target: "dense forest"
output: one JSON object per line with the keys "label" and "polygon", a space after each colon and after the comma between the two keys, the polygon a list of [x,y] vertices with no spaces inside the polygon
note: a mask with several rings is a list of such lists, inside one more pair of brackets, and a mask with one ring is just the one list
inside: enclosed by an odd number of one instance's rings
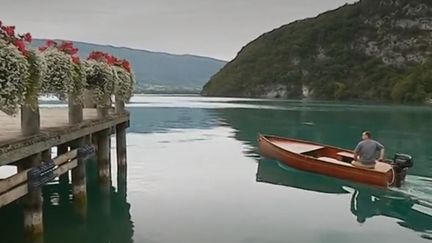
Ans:
{"label": "dense forest", "polygon": [[294,22],[264,34],[244,47],[235,59],[229,63],[210,79],[203,89],[202,94],[210,96],[231,96],[285,98],[344,99],[383,100],[403,103],[410,102],[424,102],[432,98],[432,0],[362,0],[353,4],[347,4],[337,9],[322,14],[317,17]]}

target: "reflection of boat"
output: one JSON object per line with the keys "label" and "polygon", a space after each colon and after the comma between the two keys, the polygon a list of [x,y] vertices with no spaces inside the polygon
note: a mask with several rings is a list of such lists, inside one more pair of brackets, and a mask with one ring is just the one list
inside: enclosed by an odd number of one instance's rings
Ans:
{"label": "reflection of boat", "polygon": [[421,202],[406,195],[402,192],[389,190],[384,190],[379,188],[364,186],[339,180],[336,180],[332,178],[300,171],[282,166],[277,161],[262,159],[258,160],[257,181],[267,183],[286,186],[311,191],[335,194],[348,193],[352,193],[350,204],[351,212],[359,223],[364,223],[369,219],[378,216],[384,216],[400,220],[399,225],[403,227],[411,229],[415,231],[424,233],[423,237],[427,238],[432,232],[432,206]]}
{"label": "reflection of boat", "polygon": [[406,170],[405,168],[411,165],[411,160],[404,160],[399,164],[391,165],[387,163],[377,162],[374,169],[366,169],[352,166],[351,163],[354,156],[352,151],[321,144],[299,140],[284,138],[273,136],[269,136],[259,135],[259,147],[262,154],[266,156],[280,161],[294,168],[306,171],[318,173],[343,179],[363,183],[385,187],[392,185],[400,185],[405,178]]}
{"label": "reflection of boat", "polygon": [[[403,227],[411,229],[418,232],[427,233],[432,233],[432,215],[417,209],[422,208],[426,211],[432,211],[432,208],[428,207],[422,206],[416,201],[406,197],[390,197],[383,191],[372,191],[365,189],[356,189],[352,196],[351,203],[351,212],[356,216],[359,223],[364,223],[369,218],[376,216],[385,216],[401,220],[398,224]],[[427,238],[427,235],[423,236]]]}
{"label": "reflection of boat", "polygon": [[343,189],[344,184],[340,181],[327,177],[314,174],[309,175],[305,172],[298,171],[290,168],[284,168],[284,166],[275,161],[265,160],[259,160],[257,173],[256,178],[257,182],[263,182],[272,184],[281,185],[312,191],[327,193],[349,193]]}

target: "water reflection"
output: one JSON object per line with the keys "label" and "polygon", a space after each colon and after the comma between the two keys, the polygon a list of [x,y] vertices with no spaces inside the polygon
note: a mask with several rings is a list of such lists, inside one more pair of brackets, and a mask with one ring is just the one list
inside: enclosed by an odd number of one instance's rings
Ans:
{"label": "water reflection", "polygon": [[[74,243],[79,242],[91,243],[98,242],[102,243],[107,242],[112,242],[125,243],[132,242],[133,230],[133,224],[131,220],[130,209],[130,205],[126,200],[125,194],[120,193],[111,188],[111,193],[109,198],[105,198],[100,195],[93,195],[90,199],[88,205],[88,213],[86,218],[82,218],[81,215],[74,210],[74,206],[71,200],[66,201],[56,200],[60,195],[70,193],[70,188],[66,188],[58,184],[52,184],[44,187],[44,215],[45,237],[45,243],[68,242]],[[106,204],[105,200],[109,200],[110,207],[108,211],[100,205]]]}
{"label": "water reflection", "polygon": [[296,170],[286,167],[278,162],[270,160],[260,159],[258,161],[258,166],[256,178],[256,182],[262,182],[286,186],[311,191],[327,193],[349,193],[342,187],[344,186],[343,182],[336,179],[331,178],[310,173]]}
{"label": "water reflection", "polygon": [[366,223],[369,219],[379,216],[384,216],[400,220],[398,224],[403,227],[422,233],[422,237],[429,239],[432,235],[432,205],[416,200],[406,196],[401,193],[372,187],[364,186],[339,180],[332,178],[311,173],[303,172],[288,168],[276,161],[264,159],[258,160],[258,166],[256,178],[257,182],[271,183],[271,184],[287,186],[293,188],[323,193],[343,194],[352,193],[350,204],[350,209],[356,220],[361,224]]}

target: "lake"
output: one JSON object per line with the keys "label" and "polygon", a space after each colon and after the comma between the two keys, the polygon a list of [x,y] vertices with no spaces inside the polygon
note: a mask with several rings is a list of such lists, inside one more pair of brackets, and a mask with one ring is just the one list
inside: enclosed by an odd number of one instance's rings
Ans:
{"label": "lake", "polygon": [[[129,106],[131,114],[131,126],[128,131],[128,165],[127,196],[118,193],[115,176],[116,172],[113,165],[113,186],[108,210],[96,192],[96,175],[94,161],[88,163],[89,198],[88,217],[84,220],[77,218],[72,206],[70,188],[53,183],[44,187],[45,243],[106,243],[110,242],[127,243],[196,243],[201,242],[216,243],[272,243],[293,242],[297,243],[376,242],[432,242],[432,107],[381,105],[346,103],[219,98],[205,98],[194,96],[143,96],[135,96]],[[262,133],[305,139],[346,148],[353,148],[359,140],[361,131],[366,129],[372,131],[374,137],[386,146],[386,152],[390,157],[397,152],[412,154],[416,164],[410,171],[406,185],[399,189],[387,190],[348,182],[292,169],[272,160],[262,158],[257,149],[257,134]],[[14,204],[0,210],[0,243],[22,243],[22,225],[19,206]]]}

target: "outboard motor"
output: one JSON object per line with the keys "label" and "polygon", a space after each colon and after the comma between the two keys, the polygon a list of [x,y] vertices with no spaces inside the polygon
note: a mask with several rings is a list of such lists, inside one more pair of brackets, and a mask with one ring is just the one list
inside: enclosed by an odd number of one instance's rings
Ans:
{"label": "outboard motor", "polygon": [[399,187],[402,185],[405,180],[408,168],[412,168],[414,164],[412,156],[405,154],[400,153],[396,153],[393,160],[391,164],[393,167],[395,174],[394,182],[394,186]]}

